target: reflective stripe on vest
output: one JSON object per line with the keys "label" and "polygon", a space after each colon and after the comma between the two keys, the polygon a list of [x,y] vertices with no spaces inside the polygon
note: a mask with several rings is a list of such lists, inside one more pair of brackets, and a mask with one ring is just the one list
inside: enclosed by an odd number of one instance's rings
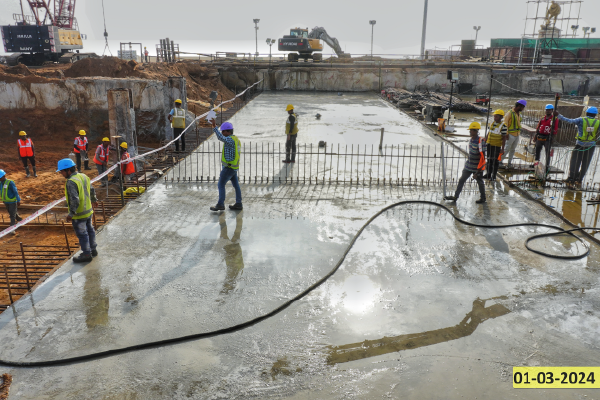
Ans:
{"label": "reflective stripe on vest", "polygon": [[239,161],[240,157],[239,152],[240,142],[238,138],[236,136],[232,135],[233,136],[229,136],[234,140],[235,146],[235,157],[233,161],[227,161],[225,157],[225,146],[223,146],[222,155],[222,165],[236,170],[239,169]]}
{"label": "reflective stripe on vest", "polygon": [[517,113],[512,110],[510,110],[510,111],[512,117],[510,126],[507,127],[508,131],[509,134],[517,132],[517,134],[520,133],[521,129],[521,121],[520,117]]}
{"label": "reflective stripe on vest", "polygon": [[185,112],[186,111],[181,108],[174,108],[174,113],[172,117],[172,127],[175,128],[185,128]]}
{"label": "reflective stripe on vest", "polygon": [[102,165],[103,163],[107,163],[108,159],[109,152],[109,148],[104,149],[103,145],[99,145],[98,148],[100,149],[99,160],[97,157],[97,151],[96,153],[93,160],[95,164]]}
{"label": "reflective stripe on vest", "polygon": [[575,139],[579,140],[583,142],[592,141],[596,140],[597,133],[600,126],[600,120],[593,118],[589,118],[585,117],[583,120],[583,127],[581,135]]}
{"label": "reflective stripe on vest", "polygon": [[[124,175],[129,175],[135,173],[135,168],[133,160],[122,164],[121,165],[121,170]],[[128,152],[124,152],[122,155],[121,160],[124,161],[130,159],[130,156]]]}
{"label": "reflective stripe on vest", "polygon": [[4,203],[13,203],[17,202],[17,200],[16,196],[11,198],[8,197],[8,191],[9,185],[14,181],[6,179],[4,183],[5,184],[0,185],[0,197]]}
{"label": "reflective stripe on vest", "polygon": [[28,139],[24,141],[20,139],[18,139],[19,151],[20,157],[33,157],[32,140]]}
{"label": "reflective stripe on vest", "polygon": [[[299,129],[298,128],[298,115],[295,113],[294,113],[290,115],[295,117],[294,129],[293,127],[292,132],[291,134],[297,134]],[[288,135],[290,130],[290,121],[289,116],[286,122],[286,130],[285,134]]]}
{"label": "reflective stripe on vest", "polygon": [[[73,182],[77,185],[79,198],[79,204],[75,214],[73,215],[72,219],[84,219],[89,217],[93,214],[93,210],[90,195],[90,180],[88,176],[80,173],[76,173],[71,176],[68,180]],[[69,200],[67,188],[67,183],[65,183],[65,195],[68,208],[69,206]]]}
{"label": "reflective stripe on vest", "polygon": [[88,142],[87,137],[84,137],[82,141],[81,137],[76,137],[74,143],[75,145],[80,151],[74,150],[78,153],[81,151],[83,152],[87,151],[86,150],[86,146]]}
{"label": "reflective stripe on vest", "polygon": [[502,145],[502,127],[504,126],[504,122],[497,123],[494,121],[490,124],[487,143],[493,146],[494,146],[498,147]]}

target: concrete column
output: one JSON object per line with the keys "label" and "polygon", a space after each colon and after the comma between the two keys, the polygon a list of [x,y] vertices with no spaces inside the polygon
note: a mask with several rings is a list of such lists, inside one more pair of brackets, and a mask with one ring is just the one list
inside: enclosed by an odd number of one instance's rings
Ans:
{"label": "concrete column", "polygon": [[[128,151],[132,157],[138,154],[135,115],[133,104],[133,98],[131,89],[120,88],[107,91],[108,99],[109,131],[110,129],[111,143],[115,146],[119,146],[122,141],[128,142]],[[121,136],[120,141],[116,142],[112,140],[112,136]]]}
{"label": "concrete column", "polygon": [[[166,88],[165,98],[169,108],[166,112],[167,117],[169,113],[174,107],[174,101],[179,98],[182,102],[182,108],[186,111],[186,115],[188,110],[187,103],[186,80],[183,76],[173,76],[168,78]],[[165,136],[167,140],[173,140],[173,130],[168,122],[166,126]]]}

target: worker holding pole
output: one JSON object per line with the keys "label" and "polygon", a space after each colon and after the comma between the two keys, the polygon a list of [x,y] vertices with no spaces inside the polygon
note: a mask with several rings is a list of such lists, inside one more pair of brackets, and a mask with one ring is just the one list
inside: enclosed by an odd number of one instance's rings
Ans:
{"label": "worker holding pole", "polygon": [[487,172],[486,177],[491,181],[496,181],[499,163],[499,159],[504,152],[507,135],[507,128],[503,121],[505,114],[503,110],[499,109],[493,113],[494,120],[490,124],[486,143],[488,147],[487,152]]}
{"label": "worker holding pole", "polygon": [[[535,162],[541,161],[540,160],[542,148],[547,155],[550,150],[550,135],[556,135],[558,131],[558,120],[553,115],[554,111],[554,107],[551,103],[545,106],[545,116],[540,120],[536,129],[535,142]],[[554,121],[554,128],[552,128],[552,124]]]}
{"label": "worker holding pole", "polygon": [[221,129],[217,128],[215,119],[214,118],[209,121],[213,127],[213,131],[219,141],[224,143],[221,160],[222,164],[222,169],[218,183],[219,198],[215,207],[210,207],[210,210],[215,211],[225,210],[224,204],[226,195],[225,186],[229,180],[231,181],[236,193],[236,203],[228,207],[232,210],[243,210],[241,191],[237,175],[239,167],[240,153],[240,142],[238,138],[233,135],[233,126],[230,122],[226,122],[221,125]]}
{"label": "worker holding pole", "polygon": [[295,163],[296,151],[296,142],[298,130],[298,116],[294,112],[294,108],[292,104],[288,104],[285,110],[289,113],[286,125],[286,130],[285,132],[287,136],[286,145],[286,157],[283,163]]}
{"label": "worker holding pole", "polygon": [[35,157],[35,151],[33,143],[31,139],[27,135],[26,131],[20,131],[19,134],[18,144],[19,150],[19,156],[22,162],[26,172],[26,178],[30,177],[30,171],[28,165],[28,160],[32,166],[34,177],[37,177]]}
{"label": "worker holding pole", "polygon": [[583,180],[593,156],[600,126],[600,120],[596,119],[599,110],[595,107],[589,107],[586,112],[586,117],[573,119],[567,118],[557,112],[559,111],[554,111],[555,116],[562,121],[574,124],[578,127],[578,134],[576,138],[576,144],[572,152],[570,163],[569,175],[566,183],[580,185]]}
{"label": "worker holding pole", "polygon": [[446,200],[455,202],[459,197],[464,185],[468,178],[472,176],[477,182],[480,193],[480,199],[475,202],[478,204],[485,203],[486,199],[485,186],[483,180],[483,173],[486,164],[485,160],[486,144],[484,140],[479,137],[479,131],[481,128],[481,124],[477,122],[472,122],[469,127],[471,139],[469,142],[469,149],[468,158],[463,170],[454,196],[446,196]]}
{"label": "worker holding pole", "polygon": [[[8,212],[10,220],[10,226],[14,226],[17,222],[22,220],[18,213],[18,206],[20,206],[21,199],[18,193],[17,187],[14,181],[7,179],[5,171],[0,169],[0,198],[4,204]],[[16,235],[16,231],[13,231],[13,235]]]}
{"label": "worker holding pole", "polygon": [[78,238],[82,253],[78,256],[73,258],[73,262],[79,263],[92,261],[92,257],[98,256],[95,231],[92,223],[93,207],[97,207],[97,201],[94,188],[91,185],[90,179],[87,175],[77,172],[75,163],[69,158],[58,161],[57,170],[66,180],[65,185],[65,196],[69,213],[67,217],[67,222],[71,222]]}
{"label": "worker holding pole", "polygon": [[[507,127],[507,132],[508,134],[505,146],[505,152],[502,156],[502,162],[508,157],[506,168],[510,169],[511,165],[519,140],[521,128],[521,122],[522,118],[521,113],[525,108],[527,104],[526,100],[521,99],[517,101],[513,109],[512,109],[505,115],[504,123]],[[504,167],[501,163],[500,168]]]}
{"label": "worker holding pole", "polygon": [[[173,131],[174,138],[177,138],[184,130],[186,126],[186,114],[184,109],[182,109],[182,100],[176,98],[175,102],[175,108],[171,110],[168,119],[171,124]],[[182,151],[185,152],[185,134],[180,137]],[[175,140],[175,146],[176,152],[179,152],[179,140]]]}
{"label": "worker holding pole", "polygon": [[73,150],[76,156],[77,170],[81,173],[81,163],[83,158],[85,170],[92,170],[89,166],[89,160],[87,152],[89,143],[87,137],[86,130],[79,130],[79,136],[75,138],[74,144],[74,148]]}
{"label": "worker holding pole", "polygon": [[[102,139],[102,144],[98,145],[96,150],[95,155],[93,160],[96,165],[98,171],[98,175],[100,175],[106,171],[108,167],[108,160],[110,148],[110,140],[107,136]],[[101,179],[101,187],[108,186],[108,177],[106,176]]]}

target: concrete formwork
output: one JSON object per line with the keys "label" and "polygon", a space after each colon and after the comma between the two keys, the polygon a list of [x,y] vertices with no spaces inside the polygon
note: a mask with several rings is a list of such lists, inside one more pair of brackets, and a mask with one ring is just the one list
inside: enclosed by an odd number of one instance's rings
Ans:
{"label": "concrete formwork", "polygon": [[128,151],[131,156],[137,156],[137,139],[135,119],[135,111],[133,107],[133,103],[130,89],[114,89],[107,92],[108,100],[109,125],[111,136],[120,136],[120,140],[112,144],[118,147],[123,140],[128,144]]}

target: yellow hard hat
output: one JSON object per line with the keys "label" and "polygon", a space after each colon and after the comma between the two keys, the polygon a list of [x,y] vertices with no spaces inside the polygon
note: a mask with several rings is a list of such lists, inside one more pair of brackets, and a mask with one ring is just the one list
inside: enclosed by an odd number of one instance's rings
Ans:
{"label": "yellow hard hat", "polygon": [[104,137],[102,140],[102,142],[110,142],[110,139],[108,137]]}
{"label": "yellow hard hat", "polygon": [[19,136],[26,136],[27,135],[25,131],[20,131],[19,134]]}
{"label": "yellow hard hat", "polygon": [[122,142],[120,145],[121,148],[126,149],[128,148],[128,146],[127,142]]}
{"label": "yellow hard hat", "polygon": [[286,108],[286,111],[289,111],[294,109],[294,106],[292,104],[288,104]]}
{"label": "yellow hard hat", "polygon": [[80,130],[79,133],[79,135],[85,136],[86,135],[86,131],[84,130]]}
{"label": "yellow hard hat", "polygon": [[480,130],[481,128],[481,124],[478,122],[472,122],[469,127],[469,130],[475,129],[476,130]]}
{"label": "yellow hard hat", "polygon": [[182,104],[182,100],[178,99],[176,99],[175,102],[176,103]]}
{"label": "yellow hard hat", "polygon": [[492,114],[497,115],[505,116],[505,114],[503,110],[501,109],[497,109],[499,110],[493,111],[495,112]]}

